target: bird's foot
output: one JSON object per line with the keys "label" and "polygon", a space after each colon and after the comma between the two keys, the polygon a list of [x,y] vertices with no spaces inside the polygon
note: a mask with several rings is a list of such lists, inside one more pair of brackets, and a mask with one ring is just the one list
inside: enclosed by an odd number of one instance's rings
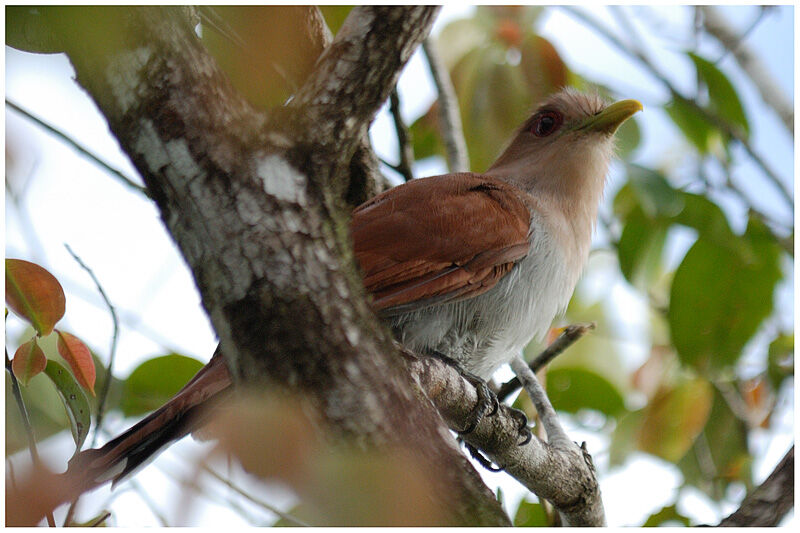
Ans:
{"label": "bird's foot", "polygon": [[467,417],[464,430],[455,430],[460,435],[469,434],[476,428],[485,415],[491,416],[497,413],[499,408],[499,401],[496,395],[488,386],[485,380],[463,369],[457,361],[437,351],[431,351],[431,355],[441,360],[447,364],[455,368],[464,379],[475,387],[478,398],[475,406]]}

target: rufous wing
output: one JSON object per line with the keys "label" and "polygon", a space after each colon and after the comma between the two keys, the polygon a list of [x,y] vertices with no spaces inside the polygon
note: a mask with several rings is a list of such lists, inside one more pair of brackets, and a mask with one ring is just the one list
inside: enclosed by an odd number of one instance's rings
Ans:
{"label": "rufous wing", "polygon": [[351,227],[356,259],[362,271],[366,288],[373,296],[373,304],[383,315],[392,315],[422,308],[431,305],[475,296],[493,287],[529,251],[530,212],[521,198],[521,191],[498,179],[472,173],[455,173],[414,180],[389,190],[356,208],[353,213]]}

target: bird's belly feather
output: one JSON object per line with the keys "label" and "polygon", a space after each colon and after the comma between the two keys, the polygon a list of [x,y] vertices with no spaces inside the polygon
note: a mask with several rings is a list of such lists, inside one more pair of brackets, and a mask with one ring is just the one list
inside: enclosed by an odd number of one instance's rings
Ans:
{"label": "bird's belly feather", "polygon": [[493,288],[479,296],[447,304],[438,305],[393,317],[391,324],[399,341],[412,350],[422,353],[437,351],[458,361],[465,370],[485,379],[489,378],[500,365],[509,361],[533,338],[542,338],[557,315],[565,310],[583,266],[569,269],[563,253],[552,242],[546,232],[534,232],[529,254],[523,259]]}

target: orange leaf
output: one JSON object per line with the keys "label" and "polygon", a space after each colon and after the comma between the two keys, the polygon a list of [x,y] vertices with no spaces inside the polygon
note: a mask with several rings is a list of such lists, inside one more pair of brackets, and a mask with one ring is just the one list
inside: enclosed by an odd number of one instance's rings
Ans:
{"label": "orange leaf", "polygon": [[41,337],[52,333],[55,324],[63,317],[65,310],[65,297],[62,287],[56,278],[44,268],[31,262],[17,259],[5,259],[5,279],[6,302],[14,312],[31,323]]}
{"label": "orange leaf", "polygon": [[56,330],[58,335],[57,348],[59,353],[69,365],[78,383],[86,389],[94,396],[94,386],[96,377],[94,363],[90,351],[82,341],[71,334]]}
{"label": "orange leaf", "polygon": [[47,363],[47,358],[37,343],[35,337],[23,344],[16,350],[12,364],[12,371],[17,378],[23,385],[27,385],[31,378],[45,370]]}

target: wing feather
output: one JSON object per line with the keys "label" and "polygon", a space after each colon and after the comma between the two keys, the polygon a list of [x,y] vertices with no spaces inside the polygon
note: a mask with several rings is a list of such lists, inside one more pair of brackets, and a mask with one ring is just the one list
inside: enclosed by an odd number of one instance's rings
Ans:
{"label": "wing feather", "polygon": [[351,225],[355,254],[362,271],[366,288],[373,295],[375,307],[384,314],[391,315],[421,308],[429,305],[475,296],[493,287],[529,250],[530,213],[518,189],[498,179],[471,173],[458,173],[414,180],[385,192],[354,210]]}

